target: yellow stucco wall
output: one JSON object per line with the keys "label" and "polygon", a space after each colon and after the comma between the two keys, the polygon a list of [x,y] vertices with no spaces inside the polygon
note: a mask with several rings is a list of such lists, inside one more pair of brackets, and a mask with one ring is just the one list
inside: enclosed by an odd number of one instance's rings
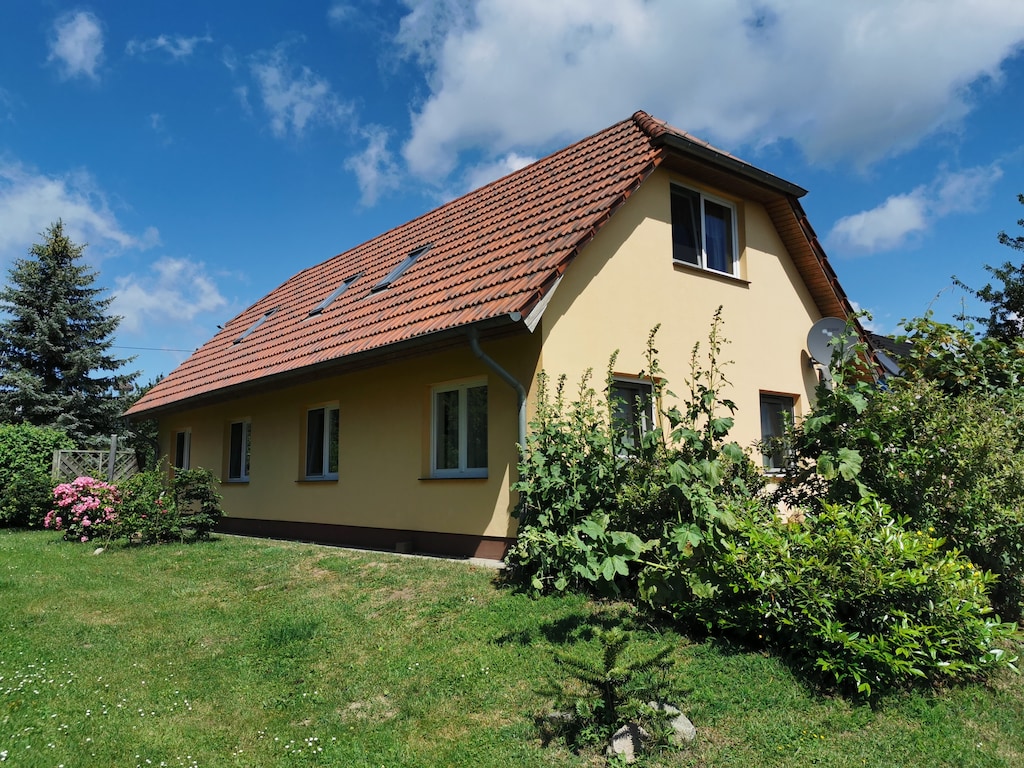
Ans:
{"label": "yellow stucco wall", "polygon": [[[643,356],[648,332],[660,323],[656,345],[670,390],[683,395],[690,372],[690,353],[695,342],[701,342],[701,358],[706,361],[707,338],[715,308],[723,306],[723,333],[728,342],[721,359],[735,361],[724,370],[733,387],[723,393],[737,403],[736,425],[731,436],[746,447],[760,438],[759,394],[764,391],[797,396],[796,415],[805,412],[817,382],[804,347],[808,329],[821,316],[763,207],[661,169],[652,175],[570,266],[544,314],[540,331],[543,337],[542,367],[552,376],[567,374],[572,383],[589,367],[593,367],[596,382],[602,382],[609,355],[619,349],[615,372],[634,375],[646,367]],[[672,264],[670,185],[673,181],[727,200],[736,204],[741,265],[739,279],[692,268]]]}
{"label": "yellow stucco wall", "polygon": [[[174,434],[181,429],[191,429],[191,467],[205,467],[226,478],[230,422],[251,419],[252,440],[250,478],[246,483],[223,482],[220,489],[226,514],[236,517],[506,537],[514,534],[514,521],[510,519],[510,478],[515,470],[517,430],[516,392],[473,356],[467,341],[466,347],[317,381],[169,416],[161,420],[162,452],[173,457]],[[431,387],[464,380],[485,380],[488,384],[488,441],[489,471],[487,479],[429,479],[430,453]],[[308,408],[331,404],[339,405],[339,478],[335,481],[303,481],[304,432]],[[525,382],[536,367],[538,337],[526,335],[481,343],[485,353]]]}
{"label": "yellow stucco wall", "polygon": [[[228,428],[232,421],[251,420],[252,448],[249,482],[221,484],[225,511],[235,517],[504,537],[514,535],[509,485],[515,470],[517,427],[515,392],[466,347],[387,364],[162,418],[161,437],[164,454],[173,455],[174,432],[191,429],[191,465],[207,467],[223,478],[227,475]],[[527,386],[533,406],[537,370],[555,376],[565,373],[574,385],[585,368],[594,368],[595,385],[600,385],[610,352],[618,348],[617,373],[634,375],[644,367],[643,351],[649,330],[661,324],[656,347],[671,390],[684,392],[693,343],[706,341],[713,313],[722,304],[726,345],[722,359],[736,361],[725,369],[733,387],[725,393],[739,405],[733,437],[747,447],[760,437],[759,393],[763,391],[795,395],[797,416],[806,411],[816,380],[804,348],[807,331],[820,316],[763,207],[660,169],[637,191],[567,269],[535,332],[483,343],[484,351]],[[437,384],[482,378],[488,382],[489,475],[486,479],[428,480],[430,455],[431,388]],[[731,201],[736,204],[741,262],[739,279],[672,264],[669,188],[672,180]],[[338,481],[302,482],[306,409],[336,403],[340,414],[340,468]]]}

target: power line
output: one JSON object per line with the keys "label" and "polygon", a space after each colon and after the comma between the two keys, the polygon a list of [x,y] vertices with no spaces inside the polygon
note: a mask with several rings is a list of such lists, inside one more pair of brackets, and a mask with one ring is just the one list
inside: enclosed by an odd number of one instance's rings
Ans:
{"label": "power line", "polygon": [[136,346],[110,345],[112,349],[124,349],[128,350],[151,351],[174,352],[192,352],[196,350],[190,349],[168,348],[140,347]]}

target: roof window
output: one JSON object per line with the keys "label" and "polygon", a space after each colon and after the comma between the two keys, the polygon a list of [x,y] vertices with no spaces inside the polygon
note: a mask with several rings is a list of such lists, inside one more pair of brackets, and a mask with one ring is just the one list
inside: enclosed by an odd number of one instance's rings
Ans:
{"label": "roof window", "polygon": [[340,296],[357,280],[362,276],[362,272],[345,280],[326,298],[318,305],[310,311],[308,316],[312,316],[320,314],[324,311]]}
{"label": "roof window", "polygon": [[414,250],[400,263],[382,280],[371,289],[371,293],[377,292],[386,288],[407,270],[417,259],[431,248],[433,244],[427,244]]}
{"label": "roof window", "polygon": [[278,311],[279,307],[274,307],[259,318],[245,331],[240,336],[234,340],[234,344],[240,343],[257,329],[269,318]]}

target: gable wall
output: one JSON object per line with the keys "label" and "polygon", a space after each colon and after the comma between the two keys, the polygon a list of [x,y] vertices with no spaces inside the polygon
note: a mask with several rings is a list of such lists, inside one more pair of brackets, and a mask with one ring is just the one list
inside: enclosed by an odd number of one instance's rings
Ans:
{"label": "gable wall", "polygon": [[[768,391],[797,396],[797,416],[806,411],[817,382],[804,347],[807,332],[820,315],[763,207],[661,169],[651,176],[571,264],[543,316],[543,367],[552,377],[565,373],[573,385],[585,369],[593,367],[596,386],[600,390],[609,355],[618,348],[617,373],[635,375],[646,366],[643,356],[648,332],[660,322],[656,345],[669,389],[681,394],[686,392],[693,343],[701,342],[701,361],[706,362],[707,338],[714,311],[723,306],[723,336],[729,340],[720,359],[736,361],[724,369],[733,386],[725,394],[739,406],[732,437],[745,447],[760,439],[759,392]],[[734,202],[737,207],[741,280],[673,264],[669,191],[671,180]]]}
{"label": "gable wall", "polygon": [[[220,490],[227,515],[237,518],[450,533],[472,536],[505,537],[512,535],[509,485],[516,461],[517,422],[516,393],[471,353],[467,342],[466,347],[247,397],[228,403],[174,414],[161,419],[162,453],[173,456],[174,432],[191,428],[191,466],[211,469],[218,477],[226,478],[230,422],[250,418],[252,434],[250,480],[246,483],[222,482]],[[488,382],[488,431],[489,475],[486,479],[430,479],[431,386],[466,379],[482,379]],[[307,408],[331,404],[339,405],[340,468],[338,481],[303,481],[304,432]],[[486,353],[524,382],[536,368],[538,338],[525,335],[480,343]]]}

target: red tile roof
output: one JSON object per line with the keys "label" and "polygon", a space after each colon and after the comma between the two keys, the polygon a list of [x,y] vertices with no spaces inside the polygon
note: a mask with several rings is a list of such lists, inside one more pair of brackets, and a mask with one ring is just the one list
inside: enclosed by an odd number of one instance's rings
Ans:
{"label": "red tile roof", "polygon": [[[640,184],[665,159],[681,153],[700,163],[710,163],[777,200],[787,197],[795,207],[801,189],[757,169],[639,111],[629,118],[324,262],[299,273],[225,325],[222,330],[138,401],[127,413],[137,417],[221,395],[269,378],[279,379],[399,344],[432,341],[436,334],[483,321],[508,321],[533,309],[576,254]],[[387,288],[371,290],[414,250],[431,246]],[[823,300],[848,312],[849,306],[834,280],[821,280]],[[809,249],[805,239],[802,244],[817,279],[828,266],[819,248]],[[359,276],[319,314],[310,313],[343,283]],[[262,318],[266,318],[240,342],[238,338]]]}

